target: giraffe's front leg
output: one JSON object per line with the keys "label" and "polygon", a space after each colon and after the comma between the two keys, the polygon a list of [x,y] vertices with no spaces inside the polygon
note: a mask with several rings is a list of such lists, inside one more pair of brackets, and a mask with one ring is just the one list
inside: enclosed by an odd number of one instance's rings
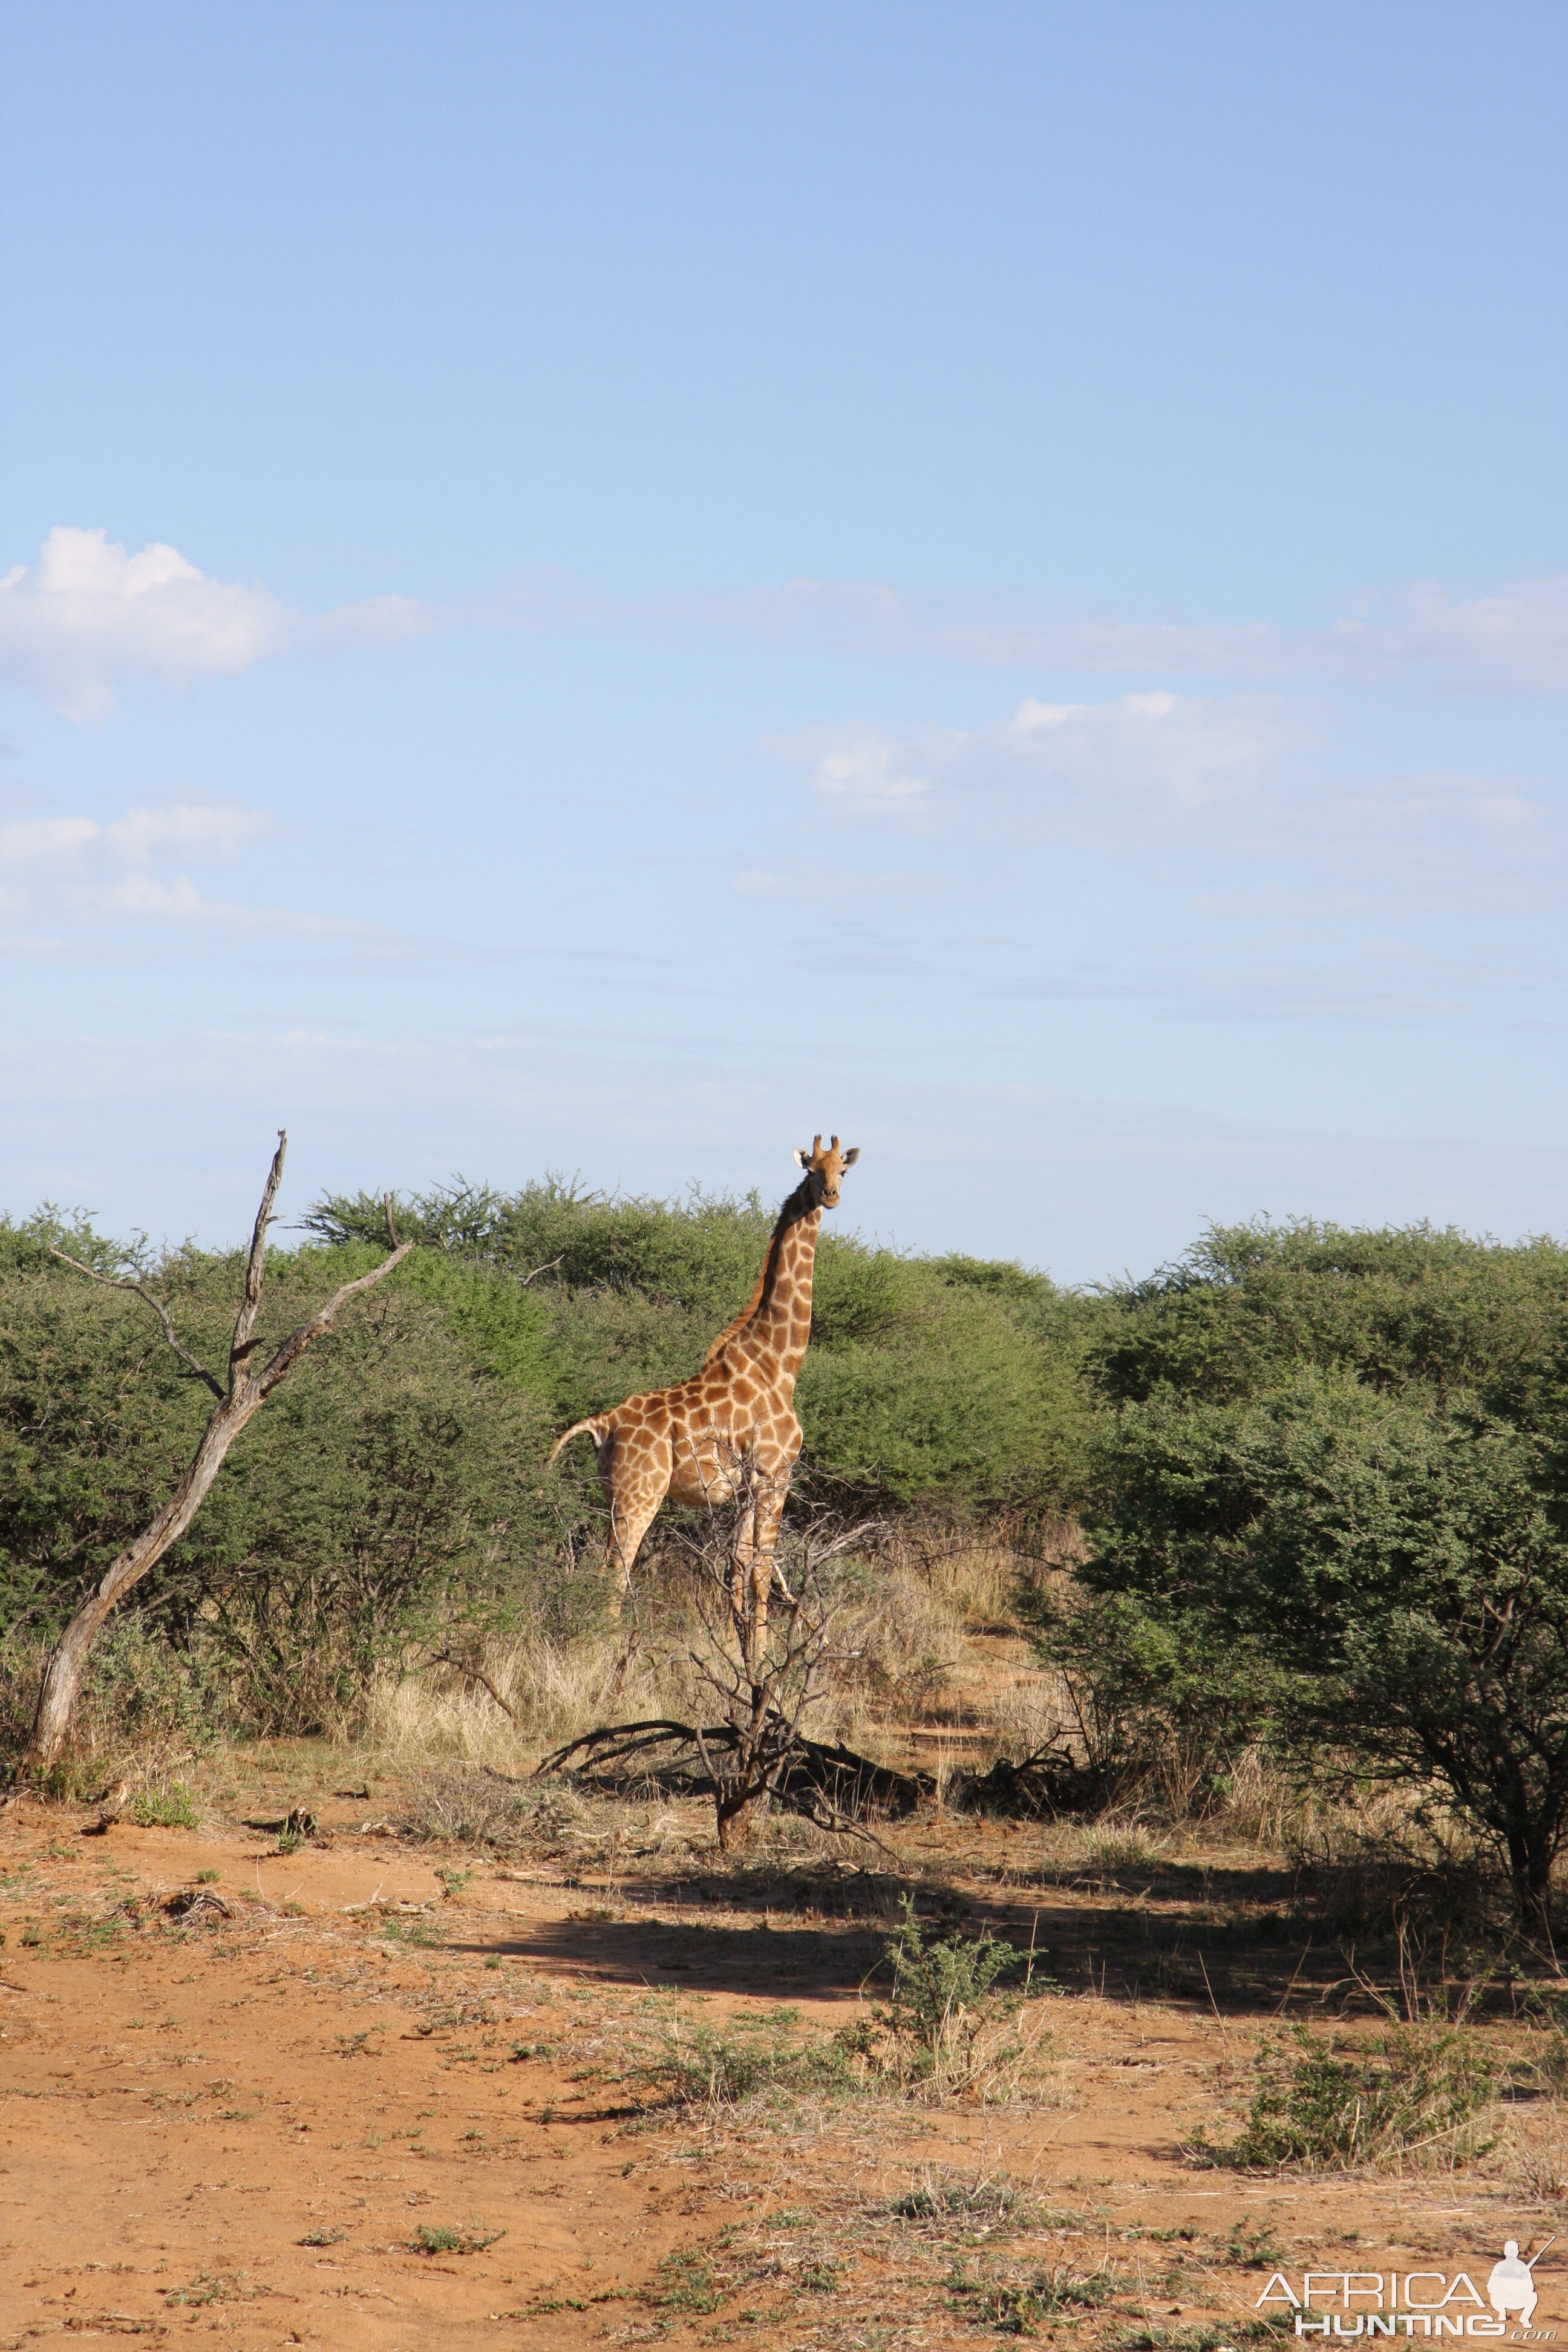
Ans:
{"label": "giraffe's front leg", "polygon": [[731,1570],[731,1602],[732,1625],[747,1668],[751,1672],[752,1651],[747,1611],[747,1597],[752,1582],[756,1536],[757,1511],[755,1491],[748,1485],[738,1514]]}
{"label": "giraffe's front leg", "polygon": [[753,1674],[764,1655],[771,1587],[774,1570],[774,1548],[788,1490],[789,1468],[759,1486],[754,1507],[754,1549],[751,1562],[751,1606],[750,1610],[751,1659]]}

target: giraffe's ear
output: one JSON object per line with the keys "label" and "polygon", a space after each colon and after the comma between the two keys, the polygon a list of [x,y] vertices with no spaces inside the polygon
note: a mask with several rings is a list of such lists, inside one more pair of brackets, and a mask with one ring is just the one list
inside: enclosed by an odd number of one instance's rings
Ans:
{"label": "giraffe's ear", "polygon": [[841,1166],[846,1169],[855,1164],[859,1156],[859,1147],[854,1147],[842,1154]]}
{"label": "giraffe's ear", "polygon": [[810,1163],[811,1155],[805,1149],[796,1149],[793,1154],[794,1160],[797,1167],[804,1169],[807,1168]]}

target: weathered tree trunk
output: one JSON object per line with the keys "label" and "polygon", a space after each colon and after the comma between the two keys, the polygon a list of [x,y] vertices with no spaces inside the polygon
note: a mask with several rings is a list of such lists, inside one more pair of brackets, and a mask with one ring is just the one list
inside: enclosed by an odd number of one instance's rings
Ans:
{"label": "weathered tree trunk", "polygon": [[1511,1831],[1509,1840],[1513,1895],[1520,1921],[1526,1933],[1551,1940],[1551,1868],[1553,1856],[1550,1842],[1538,1822],[1527,1822]]}
{"label": "weathered tree trunk", "polygon": [[112,1563],[96,1591],[77,1610],[45,1666],[24,1767],[40,1775],[53,1768],[68,1730],[92,1640],[119,1601],[185,1532],[216,1478],[230,1444],[311,1341],[326,1330],[346,1299],[378,1284],[408,1253],[413,1244],[402,1244],[374,1270],[341,1287],[317,1314],[288,1337],[259,1372],[247,1370],[263,1278],[267,1232],[286,1153],[286,1132],[281,1130],[255,1223],[242,1301],[230,1346],[226,1387],[197,1363],[174,1338],[164,1308],[136,1283],[116,1282],[113,1286],[136,1290],[158,1314],[170,1343],[211,1388],[218,1401],[189,1467],[175,1491],[148,1528]]}
{"label": "weathered tree trunk", "polygon": [[54,1764],[69,1726],[91,1642],[120,1600],[185,1532],[218,1472],[229,1444],[262,1402],[261,1396],[243,1393],[233,1404],[226,1398],[214,1413],[192,1463],[178,1488],[147,1529],[114,1560],[96,1591],[77,1611],[45,1667],[26,1762],[41,1772]]}
{"label": "weathered tree trunk", "polygon": [[762,1799],[756,1791],[743,1786],[716,1796],[717,1836],[721,1851],[728,1853],[742,1845],[749,1840]]}

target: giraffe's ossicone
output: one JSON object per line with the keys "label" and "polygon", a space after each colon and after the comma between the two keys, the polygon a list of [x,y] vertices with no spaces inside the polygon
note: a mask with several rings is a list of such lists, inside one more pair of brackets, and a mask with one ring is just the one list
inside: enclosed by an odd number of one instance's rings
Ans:
{"label": "giraffe's ossicone", "polygon": [[647,1530],[666,1497],[688,1507],[741,1504],[734,1551],[732,1594],[737,1622],[747,1623],[752,1646],[765,1629],[775,1537],[803,1436],[792,1399],[809,1339],[814,1258],[825,1208],[837,1206],[842,1173],[858,1159],[858,1148],[841,1152],[836,1135],[825,1150],[818,1133],[810,1150],[795,1153],[804,1177],[781,1209],[753,1293],[744,1310],[715,1339],[700,1370],[672,1387],[629,1397],[615,1408],[575,1423],[555,1442],[550,1462],[579,1433],[592,1437],[610,1520],[604,1567],[625,1591]]}

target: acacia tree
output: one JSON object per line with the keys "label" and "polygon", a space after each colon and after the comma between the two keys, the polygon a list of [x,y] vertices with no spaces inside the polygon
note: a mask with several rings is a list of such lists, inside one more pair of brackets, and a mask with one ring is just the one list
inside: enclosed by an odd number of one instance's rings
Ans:
{"label": "acacia tree", "polygon": [[[777,1553],[767,1564],[768,1583],[761,1596],[752,1576],[749,1549],[742,1549],[742,1530],[751,1528],[765,1488],[753,1461],[731,1448],[727,1468],[736,1494],[731,1512],[710,1511],[682,1541],[701,1638],[688,1653],[700,1682],[718,1702],[727,1737],[721,1748],[699,1727],[693,1738],[715,1795],[718,1839],[723,1850],[743,1840],[759,1808],[764,1806],[798,1749],[802,1717],[824,1694],[832,1613],[819,1584],[818,1570],[850,1539],[846,1535],[780,1544],[786,1560],[793,1551],[795,1583],[792,1590]],[[783,1614],[765,1608],[775,1583],[785,1607]],[[765,1601],[759,1625],[758,1598]]]}
{"label": "acacia tree", "polygon": [[155,1314],[169,1347],[216,1397],[214,1409],[186,1472],[155,1517],[113,1560],[97,1587],[78,1608],[45,1664],[25,1765],[41,1774],[53,1766],[68,1734],[92,1640],[116,1606],[186,1531],[216,1477],[229,1446],[312,1342],[327,1330],[347,1300],[381,1282],[408,1254],[414,1243],[398,1244],[387,1212],[391,1254],[374,1270],[341,1286],[318,1312],[294,1329],[261,1365],[252,1368],[255,1327],[261,1301],[267,1234],[284,1166],[288,1136],[281,1129],[257,1214],[224,1381],[209,1370],[180,1341],[165,1307],[139,1281],[107,1276],[58,1250],[54,1253],[90,1279],[136,1293]]}
{"label": "acacia tree", "polygon": [[1547,1930],[1551,1866],[1568,1830],[1568,1558],[1559,1463],[1536,1433],[1479,1410],[1442,1413],[1425,1394],[1381,1395],[1346,1371],[1304,1367],[1247,1402],[1194,1405],[1168,1389],[1123,1408],[1106,1441],[1101,1524],[1087,1581],[1199,1655],[1253,1662],[1258,1710],[1307,1754],[1339,1753],[1386,1775],[1440,1786],[1505,1853],[1520,1920],[1533,1931]]}

